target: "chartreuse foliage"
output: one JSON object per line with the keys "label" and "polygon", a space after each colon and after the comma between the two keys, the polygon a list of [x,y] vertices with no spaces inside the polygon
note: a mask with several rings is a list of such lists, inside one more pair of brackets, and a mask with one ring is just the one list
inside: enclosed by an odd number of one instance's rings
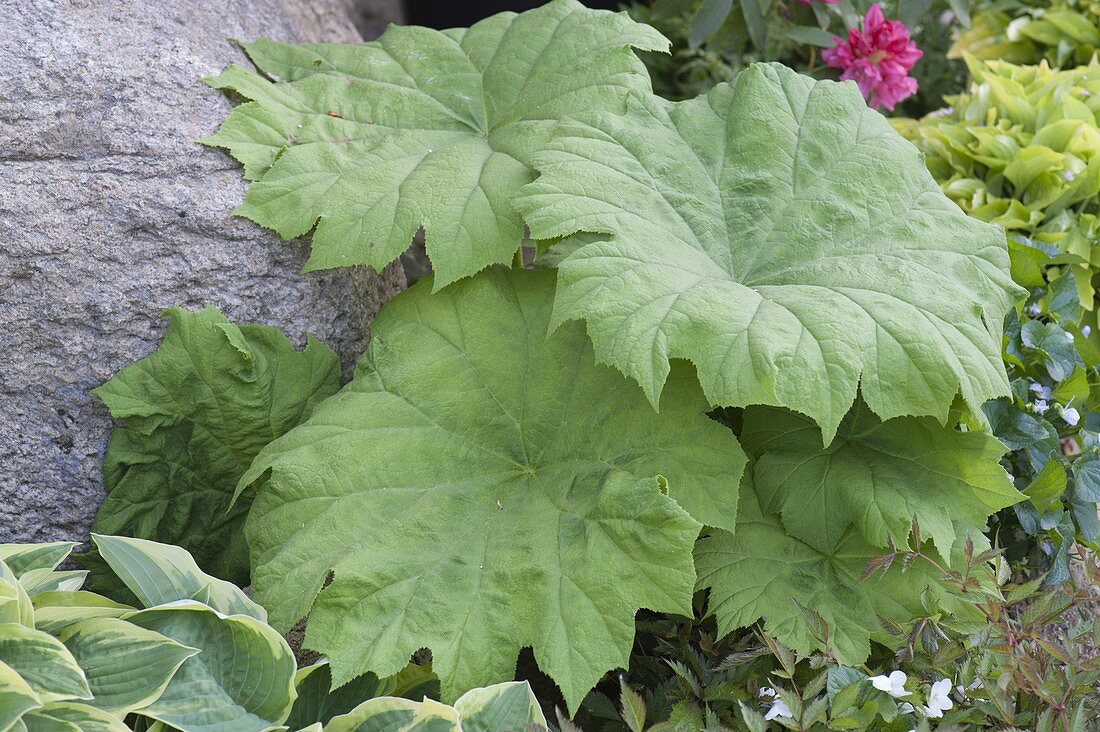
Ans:
{"label": "chartreuse foliage", "polygon": [[125,425],[115,430],[103,464],[108,495],[96,515],[93,531],[166,541],[187,548],[207,571],[245,585],[249,577],[248,556],[242,526],[251,498],[240,499],[230,510],[230,500],[237,482],[262,447],[307,417],[317,402],[338,390],[340,362],[331,350],[311,338],[301,353],[276,329],[257,325],[236,326],[211,307],[195,313],[176,308],[167,312],[169,327],[158,352],[127,368],[94,392]]}
{"label": "chartreuse foliage", "polygon": [[494,264],[512,262],[523,238],[523,222],[510,204],[516,190],[533,178],[529,155],[548,139],[558,119],[592,110],[620,111],[630,91],[649,92],[649,76],[631,48],[666,51],[669,42],[655,30],[624,15],[586,9],[576,0],[556,0],[526,14],[501,13],[466,29],[441,32],[417,27],[391,27],[376,42],[354,45],[293,46],[261,40],[244,48],[264,77],[236,66],[208,82],[217,88],[230,89],[253,101],[239,106],[208,144],[224,147],[245,166],[246,176],[254,182],[238,213],[291,238],[316,229],[307,270],[367,263],[379,269],[399,257],[422,226],[439,287]]}
{"label": "chartreuse foliage", "polygon": [[1100,48],[1100,3],[1096,0],[1054,0],[1050,2],[1035,0],[1005,2],[994,2],[974,16],[971,26],[959,33],[948,54],[949,58],[960,58],[969,54],[981,59],[1000,60],[1022,64],[1038,64],[1042,59],[1059,69],[1089,62]]}
{"label": "chartreuse foliage", "polygon": [[1003,232],[962,215],[938,190],[915,151],[869,108],[853,86],[814,81],[778,65],[757,65],[699,99],[673,104],[651,97],[636,103],[626,115],[597,115],[587,123],[564,123],[559,136],[534,160],[542,175],[516,201],[535,238],[550,239],[581,231],[605,233],[607,239],[584,245],[561,263],[553,324],[583,317],[600,357],[638,380],[655,404],[673,357],[692,360],[709,401],[722,405],[779,404],[814,418],[828,443],[856,397],[857,384],[868,406],[883,418],[925,414],[944,420],[958,391],[972,409],[1009,390],[1000,359],[1000,321],[1007,307],[1022,295],[1008,277]]}
{"label": "chartreuse foliage", "polygon": [[468,689],[512,676],[520,648],[531,645],[541,668],[553,676],[574,708],[605,671],[626,665],[632,642],[634,612],[639,608],[689,613],[695,576],[690,554],[701,523],[734,528],[737,484],[746,461],[730,433],[704,415],[707,405],[689,367],[673,371],[658,420],[635,384],[596,362],[582,326],[570,323],[547,337],[554,273],[494,270],[432,294],[429,283],[419,284],[389,303],[372,326],[372,343],[354,381],[316,410],[312,418],[263,450],[241,482],[242,489],[266,474],[245,528],[253,555],[256,596],[283,629],[309,613],[306,645],[329,656],[337,685],[369,669],[383,676],[399,671],[418,647],[430,646],[446,700]]}

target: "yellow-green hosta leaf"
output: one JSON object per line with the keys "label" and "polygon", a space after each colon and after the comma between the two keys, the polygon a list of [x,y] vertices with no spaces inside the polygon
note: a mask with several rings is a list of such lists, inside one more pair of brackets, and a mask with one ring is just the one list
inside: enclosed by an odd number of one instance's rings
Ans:
{"label": "yellow-green hosta leaf", "polygon": [[765,512],[781,515],[784,526],[818,551],[829,552],[854,525],[867,543],[881,547],[906,545],[914,520],[944,554],[950,554],[957,540],[957,524],[970,534],[981,534],[988,516],[1025,498],[1014,487],[999,461],[1006,447],[992,435],[960,432],[928,418],[897,418],[882,422],[860,402],[843,421],[832,445],[823,450],[820,429],[812,420],[786,410],[754,406],[745,411],[741,440],[745,450],[756,458],[753,473],[757,495]]}
{"label": "yellow-green hosta leaf", "polygon": [[117,717],[109,713],[86,704],[71,702],[57,702],[25,715],[22,720],[27,732],[130,732],[129,728]]}
{"label": "yellow-green hosta leaf", "polygon": [[469,691],[456,701],[455,708],[460,717],[462,732],[497,732],[505,730],[546,730],[547,722],[527,681],[519,682],[508,682]]}
{"label": "yellow-green hosta leaf", "polygon": [[420,702],[390,697],[383,697],[365,702],[347,714],[336,717],[324,727],[324,732],[462,732],[459,716],[454,708],[427,698]]}
{"label": "yellow-green hosta leaf", "polygon": [[35,628],[34,610],[31,599],[12,570],[4,561],[0,559],[0,623],[18,623],[30,628]]}
{"label": "yellow-green hosta leaf", "polygon": [[0,660],[0,730],[8,730],[28,711],[42,707],[43,703],[37,694],[15,669]]}
{"label": "yellow-green hosta leaf", "polygon": [[304,350],[298,352],[276,327],[232,324],[213,307],[194,312],[178,309],[167,310],[170,325],[157,352],[131,365],[94,392],[125,425],[114,430],[104,461],[105,486],[109,495],[98,510],[92,529],[97,533],[125,535],[172,543],[190,551],[202,568],[225,579],[247,585],[248,557],[242,529],[250,498],[229,505],[236,482],[263,445],[306,418],[315,404],[339,388],[339,360],[331,350],[309,337]]}
{"label": "yellow-green hosta leaf", "polygon": [[650,90],[649,76],[631,48],[666,51],[669,42],[655,30],[622,14],[587,9],[574,0],[555,0],[524,14],[500,13],[465,29],[437,31],[424,28],[391,26],[377,41],[354,45],[291,46],[262,40],[244,47],[258,68],[275,82],[235,66],[208,83],[235,91],[252,101],[236,108],[216,135],[205,142],[224,148],[245,165],[245,176],[255,181],[238,213],[289,238],[304,235],[316,226],[307,270],[367,263],[379,269],[397,258],[422,226],[439,287],[493,264],[511,262],[523,238],[523,222],[510,205],[517,188],[533,179],[528,157],[551,135],[557,119],[593,110],[619,111],[628,92]]}
{"label": "yellow-green hosta leaf", "polygon": [[285,723],[291,730],[304,728],[311,724],[326,723],[335,716],[349,712],[365,700],[382,696],[398,696],[411,699],[419,699],[426,696],[426,687],[433,685],[438,689],[438,681],[429,667],[412,664],[395,676],[380,679],[374,674],[369,672],[333,689],[331,671],[328,659],[321,659],[312,665],[298,670],[295,675],[295,686],[297,697],[290,715]]}
{"label": "yellow-green hosta leaf", "polygon": [[38,569],[53,570],[68,556],[79,543],[62,541],[49,543],[27,544],[0,544],[0,560],[7,564],[14,574],[19,577],[29,571]]}
{"label": "yellow-green hosta leaf", "polygon": [[44,632],[16,623],[2,623],[0,627],[0,661],[15,670],[31,688],[42,702],[73,700],[90,700],[92,696],[86,677],[73,655],[60,641]]}
{"label": "yellow-green hosta leaf", "polygon": [[43,568],[29,570],[22,575],[20,582],[31,598],[45,592],[57,591],[70,592],[79,590],[83,585],[88,575],[86,570],[73,570],[59,571]]}
{"label": "yellow-green hosta leaf", "polygon": [[930,415],[944,421],[959,391],[975,412],[989,398],[1009,392],[1000,354],[1002,316],[1024,292],[1011,283],[1004,233],[964,215],[936,186],[917,151],[866,105],[855,85],[813,80],[776,64],[756,65],[702,97],[677,104],[641,97],[625,115],[593,115],[588,123],[567,123],[535,164],[542,175],[516,199],[535,239],[551,239],[582,231],[604,233],[604,240],[583,246],[561,263],[553,323],[584,318],[600,360],[615,365],[640,382],[655,405],[674,357],[693,361],[709,401],[722,405],[776,404],[806,414],[820,424],[828,443],[859,391],[879,416]]}
{"label": "yellow-green hosta leaf", "polygon": [[140,710],[140,714],[187,732],[263,732],[279,729],[290,712],[294,697],[295,660],[283,637],[261,621],[246,615],[223,615],[198,602],[185,600],[127,615],[126,621],[169,638],[184,646],[201,651],[184,661],[157,700]]}
{"label": "yellow-green hosta leaf", "polygon": [[201,571],[190,554],[183,548],[151,541],[126,537],[92,534],[92,539],[100,554],[114,572],[147,608],[202,596],[202,602],[220,613],[229,615],[242,614],[265,622],[267,614],[263,607],[251,600],[242,590],[231,583],[211,577]]}
{"label": "yellow-green hosta leaf", "polygon": [[135,610],[133,607],[119,603],[97,594],[85,591],[46,591],[32,597],[35,627],[55,636],[65,627],[79,621],[97,617],[110,617],[117,618]]}
{"label": "yellow-green hosta leaf", "polygon": [[160,634],[119,619],[110,617],[96,617],[73,623],[62,629],[57,636],[69,650],[86,675],[93,697],[89,705],[122,717],[155,701],[165,689],[173,675],[183,662],[199,652]]}
{"label": "yellow-green hosta leaf", "polygon": [[[940,573],[925,561],[916,561],[903,573],[898,559],[884,576],[877,572],[861,582],[860,578],[869,561],[888,552],[867,544],[853,527],[828,551],[821,551],[787,530],[778,516],[763,512],[753,483],[747,476],[741,487],[741,498],[736,533],[716,530],[698,543],[695,556],[700,588],[710,588],[709,609],[716,617],[721,636],[764,618],[765,630],[804,655],[823,647],[813,633],[805,611],[813,611],[828,624],[830,647],[837,661],[845,665],[860,665],[870,653],[869,638],[881,628],[879,617],[904,623],[923,614],[923,600],[964,615],[973,614],[973,607],[953,601],[939,584]],[[936,556],[930,545],[924,544],[922,550]]]}
{"label": "yellow-green hosta leaf", "polygon": [[336,717],[323,728],[325,732],[533,732],[548,729],[545,717],[527,681],[502,683],[488,687],[473,689],[458,699],[453,707],[425,698],[422,702],[386,697],[366,701],[347,714]]}
{"label": "yellow-green hosta leaf", "polygon": [[737,484],[746,460],[729,431],[704,415],[709,407],[689,366],[675,369],[658,417],[636,384],[596,362],[582,325],[573,322],[546,337],[555,273],[493,269],[432,294],[432,282],[420,283],[387,304],[372,326],[372,342],[353,382],[320,406],[311,419],[264,449],[240,485],[263,478],[246,528],[253,558],[255,596],[269,609],[276,628],[287,628],[309,613],[305,645],[329,657],[336,685],[369,670],[383,676],[400,672],[416,649],[430,646],[445,701],[475,687],[513,678],[519,649],[530,645],[541,668],[555,678],[573,709],[607,670],[627,665],[637,608],[689,613],[694,571],[689,553],[701,523],[734,527]]}

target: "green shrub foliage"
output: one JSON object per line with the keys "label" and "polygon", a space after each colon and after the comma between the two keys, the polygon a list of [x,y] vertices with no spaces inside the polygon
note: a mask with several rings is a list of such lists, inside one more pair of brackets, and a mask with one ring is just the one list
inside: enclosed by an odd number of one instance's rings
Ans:
{"label": "green shrub foliage", "polygon": [[1051,564],[1049,579],[1054,584],[1069,579],[1069,556],[1076,541],[1097,550],[1100,533],[1096,504],[1099,499],[1097,439],[1095,369],[1100,360],[1095,277],[1100,265],[1100,223],[1100,64],[1062,70],[969,59],[973,79],[967,92],[948,99],[951,107],[920,120],[897,123],[925,154],[927,165],[946,195],[970,215],[1008,229],[1012,276],[1030,291],[1026,303],[1011,312],[1005,323],[1004,356],[1013,393],[984,407],[997,436],[1013,451],[1007,463],[1030,500],[1017,506],[1003,541],[1012,544],[1017,533],[1038,538],[1030,553],[1015,549],[1012,558]]}
{"label": "green shrub foliage", "polygon": [[[656,98],[631,48],[664,49],[660,34],[627,18],[556,0],[533,12],[494,16],[467,30],[392,29],[377,42],[358,46],[288,46],[261,41],[246,47],[263,75],[234,67],[211,82],[247,97],[212,140],[242,161],[252,186],[240,213],[291,237],[314,230],[311,268],[392,261],[422,226],[437,274],[384,307],[354,381],[260,451],[237,486],[256,495],[246,523],[256,596],[281,630],[308,616],[306,645],[328,654],[337,686],[369,671],[384,677],[399,672],[419,647],[431,648],[445,703],[478,686],[510,680],[525,645],[573,709],[606,671],[627,665],[639,608],[691,616],[699,589],[723,633],[758,621],[797,649],[858,665],[877,642],[894,643],[880,622],[973,615],[972,604],[945,580],[965,570],[967,589],[991,583],[986,517],[1021,498],[1004,471],[983,403],[1013,394],[1000,357],[1002,318],[1026,293],[1011,280],[1003,230],[963,214],[940,190],[917,152],[865,105],[854,85],[807,79],[777,65],[758,65],[696,99],[675,103]],[[1026,335],[1037,351],[1059,353],[1054,337],[1033,328]],[[913,547],[927,562],[891,561]],[[704,415],[719,406],[724,425]],[[533,255],[540,271],[521,271]],[[525,226],[534,240],[520,251]]]}

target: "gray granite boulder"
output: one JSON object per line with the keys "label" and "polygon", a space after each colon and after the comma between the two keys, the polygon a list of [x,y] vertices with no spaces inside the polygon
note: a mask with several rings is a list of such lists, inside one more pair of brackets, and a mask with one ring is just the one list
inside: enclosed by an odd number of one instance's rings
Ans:
{"label": "gray granite boulder", "polygon": [[370,317],[405,283],[401,270],[392,266],[380,275],[366,268],[302,276],[305,244],[285,244],[249,222],[228,216],[246,190],[239,166],[224,154],[193,142],[214,132],[231,107],[226,98],[198,81],[243,58],[227,39],[265,36],[288,41],[359,41],[355,23],[376,33],[397,4],[331,0],[1,0],[0,9],[0,248],[0,542],[83,539],[103,494],[100,463],[112,426],[108,413],[89,391],[156,347],[166,323],[158,316],[166,307],[216,305],[232,320],[280,326],[300,345],[308,331],[337,350],[347,365],[364,349]]}

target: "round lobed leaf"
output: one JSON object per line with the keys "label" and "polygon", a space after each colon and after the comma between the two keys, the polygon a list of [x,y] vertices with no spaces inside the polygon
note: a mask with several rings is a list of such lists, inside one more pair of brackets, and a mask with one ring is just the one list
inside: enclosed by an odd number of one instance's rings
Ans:
{"label": "round lobed leaf", "polygon": [[240,487],[265,476],[246,527],[253,555],[256,596],[269,608],[275,627],[288,627],[308,613],[306,645],[329,656],[337,685],[369,669],[382,676],[398,672],[417,648],[430,646],[445,700],[466,690],[513,677],[519,649],[531,645],[540,667],[556,679],[574,709],[604,672],[627,664],[638,607],[689,614],[694,573],[690,553],[701,523],[734,527],[737,483],[746,461],[730,432],[704,415],[708,407],[689,368],[678,368],[670,378],[661,416],[654,415],[637,385],[594,361],[590,343],[578,323],[546,335],[553,290],[553,272],[491,270],[431,295],[431,283],[418,284],[389,303],[372,326],[372,343],[354,381],[320,406],[311,419],[264,449]]}
{"label": "round lobed leaf", "polygon": [[517,189],[532,179],[528,156],[550,137],[557,119],[591,109],[622,110],[624,97],[632,90],[650,91],[649,76],[631,48],[666,51],[669,43],[659,32],[620,13],[589,9],[574,0],[555,0],[526,13],[499,13],[468,28],[438,31],[420,27],[391,26],[377,41],[354,45],[286,45],[262,40],[244,47],[258,69],[276,82],[234,66],[208,83],[235,91],[253,101],[236,108],[217,134],[204,142],[224,148],[245,165],[246,177],[255,180],[237,213],[292,239],[316,228],[308,270],[367,263],[380,270],[407,249],[417,229],[422,228],[439,287],[494,264],[511,262],[524,237],[523,222],[510,204]]}
{"label": "round lobed leaf", "polygon": [[976,413],[985,400],[1009,392],[1000,354],[1001,319],[1023,292],[1010,281],[1004,233],[965,215],[939,191],[916,150],[866,105],[854,84],[815,81],[776,64],[756,65],[702,97],[676,104],[640,95],[626,115],[593,114],[587,123],[563,123],[560,135],[534,160],[541,177],[523,189],[516,203],[536,239],[553,239],[582,231],[603,233],[606,239],[583,246],[562,262],[553,322],[585,319],[600,361],[612,364],[639,381],[655,405],[674,357],[693,361],[710,402],[726,406],[783,405],[818,421],[828,444],[859,390],[872,410],[884,419],[902,415],[930,415],[944,422],[957,392]]}

